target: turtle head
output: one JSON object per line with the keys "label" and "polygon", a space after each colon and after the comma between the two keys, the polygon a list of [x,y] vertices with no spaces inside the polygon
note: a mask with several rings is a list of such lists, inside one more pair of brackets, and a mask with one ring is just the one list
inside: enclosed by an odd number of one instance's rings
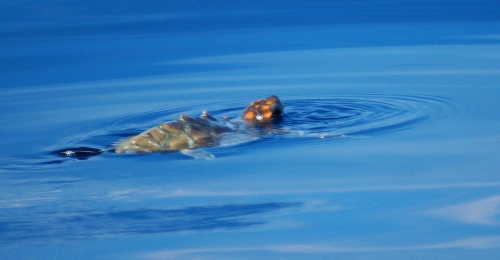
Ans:
{"label": "turtle head", "polygon": [[279,99],[279,98],[273,95],[267,98],[268,99],[263,99],[257,100],[251,103],[244,111],[242,116],[247,122],[258,123],[267,123],[275,121],[280,119],[284,111],[284,107],[283,103]]}

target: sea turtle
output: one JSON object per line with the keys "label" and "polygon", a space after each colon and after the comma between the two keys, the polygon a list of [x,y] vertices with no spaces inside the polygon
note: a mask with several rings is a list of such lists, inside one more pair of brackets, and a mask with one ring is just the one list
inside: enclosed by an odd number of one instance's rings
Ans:
{"label": "sea turtle", "polygon": [[[218,145],[221,138],[226,133],[238,131],[240,128],[231,123],[226,117],[222,120],[218,120],[211,116],[208,112],[204,111],[199,118],[192,118],[183,114],[175,121],[160,124],[135,136],[119,142],[114,145],[114,152],[119,153],[143,153],[179,151],[196,158],[209,158],[214,157],[210,154],[202,151],[194,150],[197,148],[214,146]],[[249,123],[256,124],[265,124],[274,122],[281,119],[284,110],[284,106],[277,96],[272,95],[266,99],[260,99],[253,102],[244,110],[241,118]],[[84,158],[102,153],[102,150],[82,147],[79,148],[62,150],[57,152],[62,155],[80,157]]]}

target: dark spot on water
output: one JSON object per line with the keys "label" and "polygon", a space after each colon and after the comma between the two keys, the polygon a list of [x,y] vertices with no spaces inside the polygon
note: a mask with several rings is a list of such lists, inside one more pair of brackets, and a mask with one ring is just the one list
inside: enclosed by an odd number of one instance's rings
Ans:
{"label": "dark spot on water", "polygon": [[68,148],[54,151],[52,153],[58,156],[65,157],[69,157],[74,158],[80,160],[85,160],[89,158],[90,157],[99,155],[103,153],[105,151],[100,149],[88,147],[78,147],[76,148]]}

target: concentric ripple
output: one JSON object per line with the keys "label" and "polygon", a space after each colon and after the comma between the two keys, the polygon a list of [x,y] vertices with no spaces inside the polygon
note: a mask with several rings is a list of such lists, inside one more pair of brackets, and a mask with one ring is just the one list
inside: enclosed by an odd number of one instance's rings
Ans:
{"label": "concentric ripple", "polygon": [[418,127],[428,127],[438,122],[442,122],[449,114],[451,103],[448,99],[434,96],[412,95],[365,94],[367,95],[351,95],[318,97],[282,98],[285,105],[285,114],[282,121],[273,125],[253,126],[243,123],[239,116],[249,101],[234,101],[230,103],[221,103],[201,104],[196,106],[138,113],[115,118],[86,127],[86,132],[78,136],[71,137],[66,140],[72,140],[65,146],[86,146],[104,149],[121,139],[135,135],[159,123],[177,119],[182,113],[196,118],[205,108],[216,118],[227,116],[236,124],[241,126],[237,132],[224,137],[222,143],[224,147],[247,143],[253,141],[257,142],[264,137],[268,140],[274,136],[294,138],[313,137],[327,138],[332,137],[366,137],[403,131]]}
{"label": "concentric ripple", "polygon": [[449,100],[440,97],[416,95],[387,95],[374,94],[370,95],[350,96],[340,96],[329,98],[303,99],[290,100],[286,102],[286,119],[283,123],[284,128],[293,129],[308,134],[337,134],[355,136],[371,136],[391,133],[417,127],[425,127],[421,123],[425,121],[434,122],[442,121],[447,115],[451,104]]}
{"label": "concentric ripple", "polygon": [[[73,136],[67,136],[49,150],[50,159],[40,157],[20,159],[4,163],[4,167],[7,165],[21,167],[36,164],[59,164],[68,158],[53,159],[54,152],[74,147],[86,147],[93,149],[109,150],[115,142],[137,134],[154,126],[159,123],[177,119],[181,113],[196,117],[206,108],[216,119],[227,115],[235,124],[240,125],[238,132],[224,136],[221,142],[221,146],[216,152],[227,155],[250,149],[259,149],[259,142],[274,140],[273,146],[286,146],[306,143],[313,138],[317,140],[327,141],[352,138],[367,137],[404,131],[416,128],[420,129],[432,127],[439,123],[446,122],[453,113],[453,105],[451,101],[443,97],[420,95],[408,95],[367,94],[363,95],[353,95],[289,98],[284,97],[282,100],[285,105],[285,114],[282,121],[276,124],[257,127],[245,124],[239,117],[249,100],[236,100],[229,103],[225,102],[202,104],[195,106],[135,113],[96,122],[87,126]],[[288,138],[288,142],[279,142],[283,137]]]}
{"label": "concentric ripple", "polygon": [[[227,156],[234,153],[257,150],[262,146],[262,142],[272,142],[273,147],[301,146],[319,142],[330,142],[340,140],[358,139],[407,131],[420,131],[445,123],[452,118],[454,106],[450,100],[441,97],[422,95],[409,95],[365,94],[363,95],[352,95],[290,98],[286,98],[282,100],[285,105],[285,114],[282,122],[269,126],[251,127],[232,135],[227,136],[223,143],[226,147],[219,148],[217,152]],[[231,112],[241,113],[244,107],[240,107]]]}

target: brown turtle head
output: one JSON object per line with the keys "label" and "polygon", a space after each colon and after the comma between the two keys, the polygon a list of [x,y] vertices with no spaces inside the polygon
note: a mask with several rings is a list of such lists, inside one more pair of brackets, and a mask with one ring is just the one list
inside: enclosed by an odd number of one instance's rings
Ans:
{"label": "brown turtle head", "polygon": [[277,97],[273,95],[264,100],[263,99],[257,100],[250,104],[244,111],[242,116],[247,122],[258,123],[267,123],[275,121],[281,118],[282,114],[284,111],[284,106],[281,101]]}

